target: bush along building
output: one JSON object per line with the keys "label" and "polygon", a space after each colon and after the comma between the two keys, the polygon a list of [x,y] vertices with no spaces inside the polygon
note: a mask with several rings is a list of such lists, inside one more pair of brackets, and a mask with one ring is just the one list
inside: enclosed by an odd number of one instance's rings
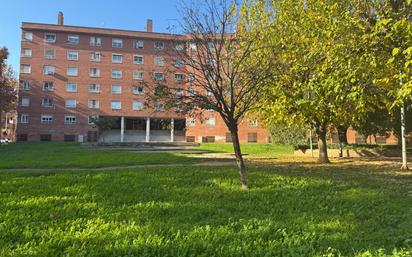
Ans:
{"label": "bush along building", "polygon": [[[175,35],[153,32],[153,23],[148,19],[146,31],[138,31],[72,26],[64,25],[63,14],[59,12],[57,25],[22,22],[22,32],[17,137],[17,141],[67,141],[94,142],[99,141],[110,142],[229,142],[232,138],[219,114],[213,111],[205,111],[202,117],[187,117],[179,113],[160,106],[149,107],[145,104],[146,94],[144,85],[156,80],[165,80],[171,87],[177,83],[186,84],[185,76],[174,69],[169,49],[175,49]],[[256,120],[245,118],[240,125],[239,134],[241,142],[268,142],[268,134],[265,129],[261,128]],[[110,129],[99,129],[97,120],[109,119]]]}

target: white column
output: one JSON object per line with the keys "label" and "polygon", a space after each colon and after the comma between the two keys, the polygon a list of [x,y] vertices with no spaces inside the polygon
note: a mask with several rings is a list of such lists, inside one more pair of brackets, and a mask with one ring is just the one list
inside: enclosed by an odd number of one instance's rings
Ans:
{"label": "white column", "polygon": [[174,142],[174,120],[172,117],[171,122],[171,130],[170,134],[171,132],[171,136],[170,139],[171,137],[170,141],[173,142]]}
{"label": "white column", "polygon": [[121,125],[120,138],[120,142],[123,143],[124,141],[124,116],[122,116],[121,119]]}
{"label": "white column", "polygon": [[146,142],[150,142],[150,119],[149,116],[146,120]]}

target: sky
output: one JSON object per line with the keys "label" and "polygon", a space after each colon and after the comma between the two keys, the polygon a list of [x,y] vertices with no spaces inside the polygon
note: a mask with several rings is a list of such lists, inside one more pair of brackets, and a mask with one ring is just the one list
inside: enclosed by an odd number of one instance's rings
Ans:
{"label": "sky", "polygon": [[21,30],[21,22],[27,22],[46,23],[57,24],[57,15],[60,10],[64,13],[64,25],[71,25],[109,28],[144,31],[147,19],[153,19],[153,32],[170,32],[169,27],[175,25],[176,21],[179,17],[178,7],[181,3],[180,0],[79,0],[0,0],[1,11],[0,18],[0,47],[4,46],[8,48],[10,53],[8,62],[18,74],[19,69]]}

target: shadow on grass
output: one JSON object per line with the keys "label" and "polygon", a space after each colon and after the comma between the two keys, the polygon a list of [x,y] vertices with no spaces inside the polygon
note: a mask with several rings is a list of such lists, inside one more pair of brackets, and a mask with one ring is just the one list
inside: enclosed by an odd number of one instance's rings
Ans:
{"label": "shadow on grass", "polygon": [[0,229],[0,256],[13,256],[29,254],[33,256],[203,256],[311,256],[329,253],[338,255],[351,256],[369,251],[374,255],[381,249],[391,254],[396,247],[405,253],[412,248],[410,232],[412,228],[411,197],[407,195],[411,180],[406,183],[388,177],[387,181],[373,175],[387,176],[386,173],[360,166],[342,169],[335,167],[319,167],[309,168],[298,164],[287,167],[273,167],[249,168],[249,174],[253,189],[243,192],[239,187],[236,169],[229,167],[185,167],[149,168],[137,170],[45,173],[44,176],[29,172],[1,173],[0,204],[2,225]]}

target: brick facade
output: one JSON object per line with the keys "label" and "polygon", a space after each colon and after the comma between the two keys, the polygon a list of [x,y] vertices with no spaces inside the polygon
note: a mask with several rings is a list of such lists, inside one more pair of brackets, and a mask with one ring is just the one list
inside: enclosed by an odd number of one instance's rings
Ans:
{"label": "brick facade", "polygon": [[[37,141],[41,139],[48,139],[46,135],[51,135],[51,141],[61,141],[74,135],[76,139],[80,136],[87,140],[87,135],[98,130],[88,123],[89,116],[100,116],[123,117],[127,119],[149,119],[181,120],[187,118],[171,111],[158,111],[148,108],[140,110],[133,110],[133,101],[145,102],[145,96],[132,93],[132,87],[140,85],[141,81],[133,77],[134,72],[143,72],[144,82],[152,77],[154,72],[164,72],[167,82],[174,83],[173,74],[164,71],[168,69],[173,69],[173,61],[162,52],[154,48],[157,42],[162,42],[166,50],[174,47],[170,35],[151,32],[151,21],[149,21],[148,32],[69,26],[63,25],[63,17],[59,15],[59,25],[28,23],[22,23],[21,60],[19,99],[18,115],[17,138],[21,140]],[[215,126],[205,123],[198,119],[185,129],[185,135],[190,141],[194,137],[197,142],[208,136],[218,142],[225,142],[227,138],[227,129],[220,117],[215,112],[206,112],[205,118],[215,118]],[[245,142],[249,141],[268,142],[267,132],[249,120],[245,119],[240,126],[240,141]],[[42,115],[51,115],[53,120],[50,124],[42,124],[41,119]],[[89,84],[100,84],[100,92],[89,92]],[[165,66],[159,66],[155,64],[155,57],[165,57]],[[89,73],[91,68],[96,68],[100,70],[100,77],[91,77]],[[44,74],[44,66],[54,66],[56,71],[52,74]],[[121,109],[113,110],[111,104],[113,100],[121,101]],[[113,39],[121,39],[123,44],[121,48],[112,47]],[[112,94],[112,85],[121,85],[121,94]],[[121,78],[112,78],[112,70],[119,70],[123,73]],[[95,61],[90,59],[91,53],[100,53],[101,61]],[[91,37],[100,38],[101,46],[91,45]],[[76,100],[76,106],[72,108],[65,106],[66,100]],[[53,91],[48,91],[44,89],[45,82],[53,82]],[[68,76],[68,68],[77,68],[77,76]],[[89,100],[95,100],[99,102],[99,108],[90,108]],[[113,63],[112,55],[120,55],[122,59],[121,63]],[[77,89],[73,92],[68,92],[67,83],[77,85]],[[43,99],[53,99],[50,107],[42,106]],[[143,64],[136,64],[133,56],[143,56]],[[74,116],[76,121],[72,124],[67,124],[66,116]],[[135,48],[136,40],[144,42],[142,48]],[[55,42],[46,42],[45,38],[49,36],[52,40],[55,34]],[[78,60],[68,60],[69,53],[72,57],[78,55]]]}

